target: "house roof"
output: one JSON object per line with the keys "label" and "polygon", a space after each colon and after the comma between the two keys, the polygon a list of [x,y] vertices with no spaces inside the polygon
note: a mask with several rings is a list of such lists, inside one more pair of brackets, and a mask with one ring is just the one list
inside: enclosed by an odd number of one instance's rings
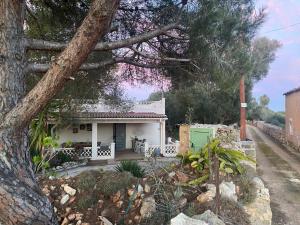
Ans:
{"label": "house roof", "polygon": [[293,89],[283,94],[286,95],[287,95],[300,91],[300,87]]}
{"label": "house roof", "polygon": [[166,115],[162,114],[159,114],[151,112],[79,112],[75,113],[72,113],[66,116],[73,118],[125,118],[136,118],[134,119],[143,118],[167,118]]}

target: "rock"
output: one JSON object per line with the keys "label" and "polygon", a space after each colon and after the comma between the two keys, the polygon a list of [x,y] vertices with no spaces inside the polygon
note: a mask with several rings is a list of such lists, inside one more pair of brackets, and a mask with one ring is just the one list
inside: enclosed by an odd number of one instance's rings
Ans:
{"label": "rock", "polygon": [[76,216],[74,213],[69,215],[68,216],[68,220],[70,221],[75,220]]}
{"label": "rock", "polygon": [[99,218],[104,224],[102,225],[113,225],[108,219],[102,216],[99,216]]}
{"label": "rock", "polygon": [[53,176],[49,176],[49,180],[54,180],[56,178]]}
{"label": "rock", "polygon": [[203,221],[191,218],[182,213],[179,214],[175,217],[172,219],[171,220],[171,225],[209,225],[209,224]]}
{"label": "rock", "polygon": [[141,216],[137,215],[134,217],[134,221],[137,223],[140,223],[141,219]]}
{"label": "rock", "polygon": [[54,212],[57,213],[57,211],[58,211],[56,207],[54,207]]}
{"label": "rock", "polygon": [[134,202],[134,207],[137,208],[142,204],[142,199],[138,198],[140,199],[136,199]]}
{"label": "rock", "polygon": [[73,203],[76,199],[76,197],[74,196],[70,198],[69,203],[69,204]]}
{"label": "rock", "polygon": [[82,223],[81,219],[80,221],[79,219],[76,224],[77,225],[81,225]]}
{"label": "rock", "polygon": [[121,208],[124,202],[122,201],[118,201],[116,204],[116,206],[117,208]]}
{"label": "rock", "polygon": [[115,203],[119,201],[121,196],[121,192],[119,191],[115,193],[112,198],[112,202]]}
{"label": "rock", "polygon": [[69,207],[68,206],[65,210],[67,215],[68,214],[71,212],[71,208]]}
{"label": "rock", "polygon": [[144,189],[143,189],[142,185],[139,184],[137,189],[138,193],[141,193],[139,194],[143,193]]}
{"label": "rock", "polygon": [[177,204],[179,206],[177,207],[181,209],[185,207],[187,203],[187,199],[185,198],[180,198]]}
{"label": "rock", "polygon": [[189,178],[185,173],[178,171],[176,171],[176,175],[178,179],[179,182],[184,183],[188,182]]}
{"label": "rock", "polygon": [[76,194],[76,190],[73,188],[67,185],[66,185],[62,188],[64,188],[64,190],[68,195],[73,196]]}
{"label": "rock", "polygon": [[253,183],[255,184],[256,190],[256,198],[250,203],[244,206],[243,207],[245,211],[249,216],[249,219],[251,223],[251,225],[271,225],[272,223],[272,212],[270,206],[270,199],[269,190],[265,187],[263,182],[260,178],[256,177],[253,178]]}
{"label": "rock", "polygon": [[78,220],[82,220],[83,214],[81,213],[76,213],[75,216],[75,220],[80,221]]}
{"label": "rock", "polygon": [[152,196],[145,198],[142,203],[141,210],[140,208],[140,213],[142,218],[147,218],[151,217],[152,214],[156,212],[156,207],[155,200],[153,196]]}
{"label": "rock", "polygon": [[90,225],[90,223],[83,223],[80,225]]}
{"label": "rock", "polygon": [[115,217],[116,213],[116,211],[114,207],[109,207],[105,208],[101,213],[101,216],[105,217],[109,219],[111,219]]}
{"label": "rock", "polygon": [[68,194],[65,194],[60,201],[60,204],[63,205],[68,202],[68,201],[70,197]]}
{"label": "rock", "polygon": [[237,202],[237,198],[235,184],[232,182],[225,182],[223,181],[220,185],[220,194],[221,196],[229,199],[233,201]]}
{"label": "rock", "polygon": [[177,174],[173,171],[171,172],[167,175],[171,178],[172,178]]}
{"label": "rock", "polygon": [[62,222],[61,225],[67,225],[69,222],[67,218],[68,217],[65,217]]}
{"label": "rock", "polygon": [[47,197],[50,193],[50,189],[49,191],[48,187],[44,187],[42,190],[42,191]]}
{"label": "rock", "polygon": [[193,218],[199,220],[201,220],[209,224],[210,225],[225,225],[225,223],[221,220],[219,219],[217,215],[216,215],[212,212],[209,210],[205,211],[203,214],[199,215],[196,215],[191,218]]}
{"label": "rock", "polygon": [[150,185],[146,184],[145,183],[144,189],[145,193],[150,193],[151,189]]}
{"label": "rock", "polygon": [[132,220],[128,220],[128,224],[132,224],[134,222]]}
{"label": "rock", "polygon": [[103,207],[104,201],[100,199],[99,201],[98,199],[98,207],[101,208]]}
{"label": "rock", "polygon": [[50,186],[50,190],[53,191],[57,188],[54,186]]}
{"label": "rock", "polygon": [[211,184],[208,184],[206,185],[207,191],[208,192],[202,193],[201,194],[197,196],[197,201],[199,201],[199,203],[203,204],[205,203],[213,200],[216,194],[216,189],[215,185]]}
{"label": "rock", "polygon": [[128,196],[130,197],[134,194],[135,190],[133,189],[128,189]]}

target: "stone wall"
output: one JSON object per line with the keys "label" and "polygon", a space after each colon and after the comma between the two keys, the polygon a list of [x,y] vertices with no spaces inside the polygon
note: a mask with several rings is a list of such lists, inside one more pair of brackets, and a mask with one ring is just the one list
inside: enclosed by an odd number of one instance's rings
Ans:
{"label": "stone wall", "polygon": [[283,128],[267,123],[263,121],[257,121],[253,123],[255,124],[254,125],[267,134],[276,140],[283,144],[287,144],[287,138],[286,140],[285,130]]}
{"label": "stone wall", "polygon": [[[269,124],[263,121],[257,121],[252,124],[257,127],[265,133],[273,138],[280,143],[289,148],[290,147],[296,150],[300,151],[300,144],[295,144],[295,142],[292,142],[288,140],[285,129],[282,128],[271,124]],[[300,138],[300,135],[299,136]]]}

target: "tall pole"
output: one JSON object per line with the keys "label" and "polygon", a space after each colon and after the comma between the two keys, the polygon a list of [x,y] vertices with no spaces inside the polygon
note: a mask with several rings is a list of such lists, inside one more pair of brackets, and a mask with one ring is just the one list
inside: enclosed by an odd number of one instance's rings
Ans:
{"label": "tall pole", "polygon": [[244,77],[243,75],[240,81],[240,137],[241,141],[245,141],[246,139],[246,108],[247,106],[245,98],[245,88]]}

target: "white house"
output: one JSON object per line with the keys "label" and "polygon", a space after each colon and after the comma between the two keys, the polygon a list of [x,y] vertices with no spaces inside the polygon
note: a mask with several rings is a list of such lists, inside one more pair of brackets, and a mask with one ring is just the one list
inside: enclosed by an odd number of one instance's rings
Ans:
{"label": "white house", "polygon": [[[133,105],[129,111],[120,111],[101,102],[91,105],[86,105],[84,111],[68,114],[68,120],[72,121],[69,125],[62,128],[58,128],[54,131],[59,138],[60,150],[70,155],[76,155],[80,157],[90,158],[93,160],[110,159],[114,159],[116,155],[125,151],[131,151],[139,154],[143,154],[148,158],[154,150],[165,156],[174,156],[177,154],[179,145],[178,143],[166,143],[165,132],[165,123],[167,119],[165,112],[165,99],[162,100],[149,102],[138,102]],[[68,143],[73,143],[69,147]]]}

